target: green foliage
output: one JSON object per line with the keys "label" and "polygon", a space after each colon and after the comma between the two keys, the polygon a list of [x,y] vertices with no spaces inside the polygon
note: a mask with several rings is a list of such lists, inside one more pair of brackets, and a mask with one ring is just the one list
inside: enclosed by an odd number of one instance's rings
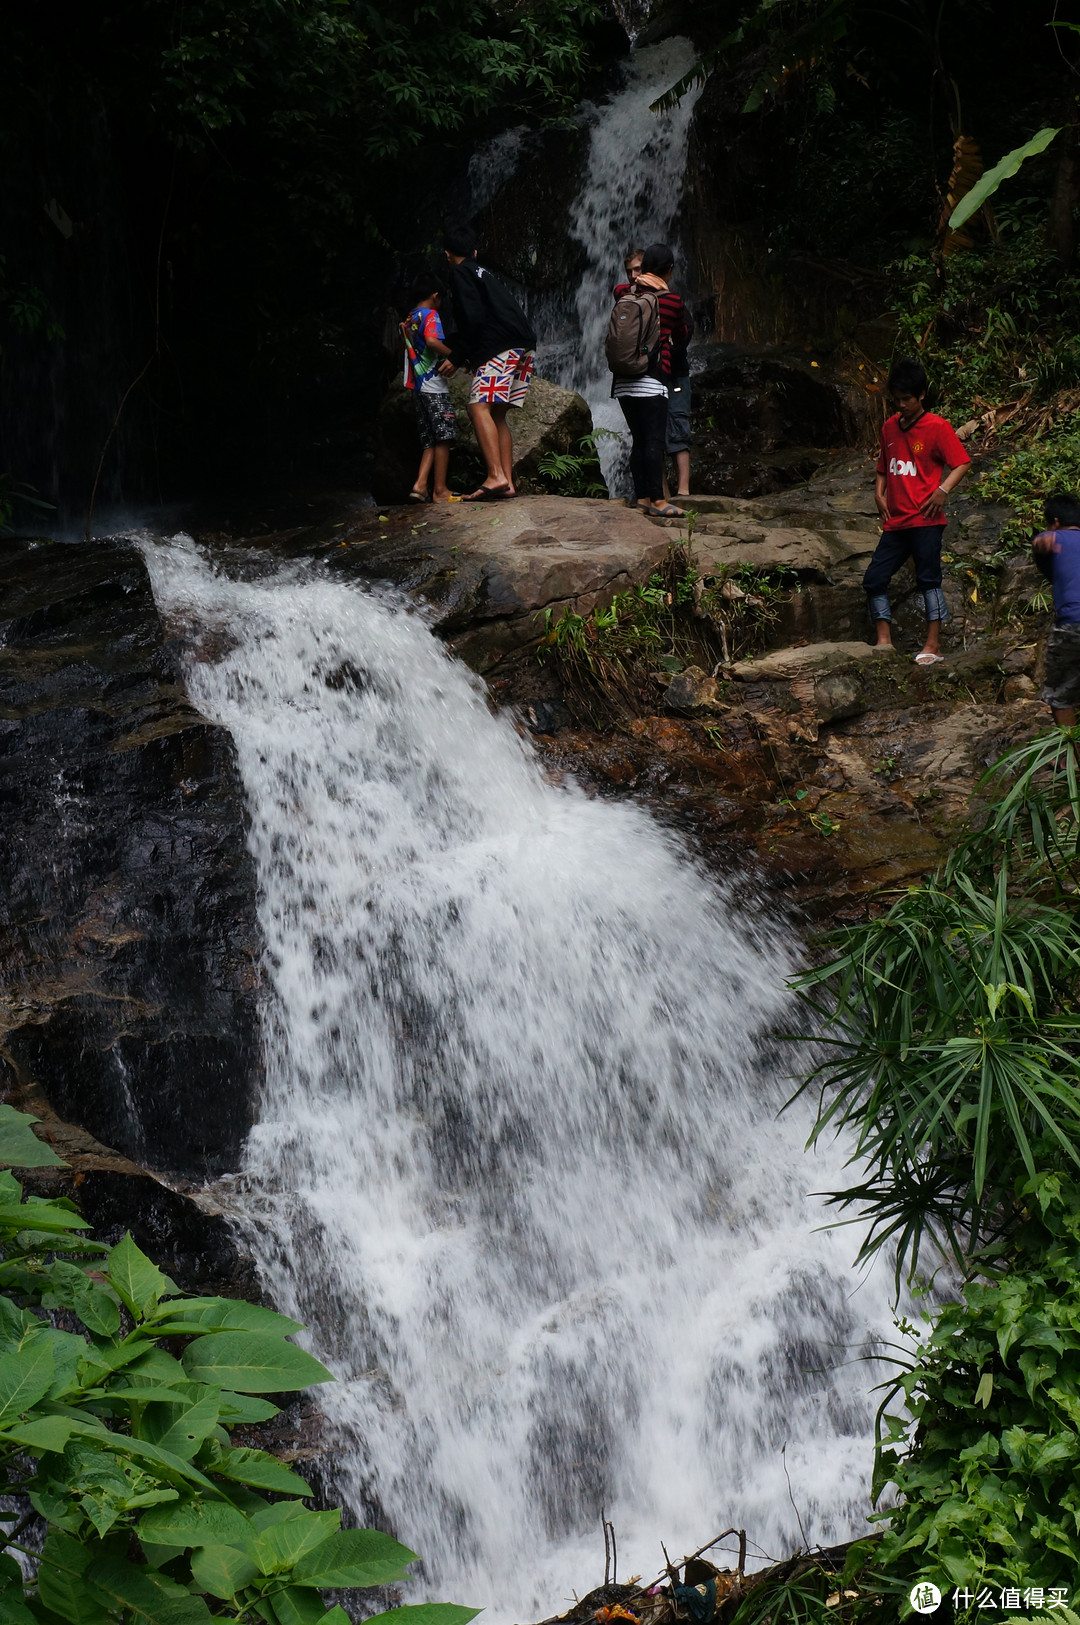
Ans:
{"label": "green foliage", "polygon": [[597,454],[597,444],[602,439],[615,439],[620,438],[612,431],[599,428],[581,439],[579,453],[548,452],[539,460],[538,471],[551,493],[569,497],[607,497],[607,491]]}
{"label": "green foliage", "polygon": [[903,1588],[916,1578],[935,1578],[943,1589],[981,1585],[1072,1587],[1080,1560],[1080,949],[1080,731],[1056,729],[1002,757],[981,781],[982,816],[930,881],[911,890],[878,919],[835,935],[833,958],[800,979],[800,990],[818,1019],[827,1054],[806,1083],[820,1090],[814,1136],[842,1125],[854,1133],[863,1178],[829,1199],[871,1221],[863,1258],[889,1244],[896,1248],[897,1287],[934,1245],[951,1258],[965,1281],[961,1299],[933,1313],[913,1356],[899,1356],[900,1371],[882,1403],[874,1478],[875,1499],[891,1486],[900,1504],[876,1516],[886,1527],[875,1561],[884,1585]]}
{"label": "green foliage", "polygon": [[[331,1379],[320,1362],[288,1340],[299,1324],[260,1306],[227,1299],[188,1297],[126,1236],[110,1249],[86,1236],[87,1224],[69,1200],[26,1196],[11,1172],[0,1174],[0,1461],[8,1474],[3,1489],[33,1509],[6,1542],[6,1551],[23,1551],[17,1533],[35,1514],[46,1522],[47,1534],[34,1577],[26,1581],[10,1557],[0,1557],[0,1618],[17,1625],[198,1625],[218,1618],[242,1625],[349,1625],[342,1608],[325,1609],[323,1590],[382,1586],[401,1581],[416,1555],[378,1530],[340,1528],[340,1511],[311,1511],[303,1504],[311,1489],[297,1473],[268,1452],[232,1446],[229,1427],[275,1416],[276,1407],[255,1395],[288,1391]],[[31,1132],[32,1118],[5,1105],[0,1108],[0,1163],[22,1167],[54,1166],[61,1160]],[[427,1604],[376,1616],[395,1625],[466,1625],[478,1611],[449,1604]],[[48,1317],[57,1309],[64,1313],[64,1330]]]}
{"label": "green foliage", "polygon": [[[875,1495],[890,1485],[904,1498],[897,1509],[878,1516],[889,1525],[877,1557],[883,1571],[898,1578],[944,1573],[952,1585],[1065,1587],[1071,1597],[1080,1562],[1080,1184],[1045,1175],[1022,1183],[1018,1195],[1032,1213],[1016,1251],[1016,1267],[994,1280],[968,1283],[960,1302],[948,1305],[934,1317],[913,1363],[900,1376],[885,1402],[875,1472]],[[890,1410],[901,1396],[907,1415]]]}
{"label": "green foliage", "polygon": [[1029,140],[1006,154],[997,165],[986,171],[955,207],[949,218],[949,227],[955,231],[975,215],[1004,182],[1016,174],[1027,159],[1043,152],[1059,132],[1060,128],[1045,127]]}
{"label": "green foliage", "polygon": [[1071,417],[1054,424],[1045,435],[1029,444],[1009,447],[975,485],[974,494],[981,500],[1006,503],[1013,509],[1013,516],[1002,530],[1002,542],[1020,546],[1027,542],[1032,532],[1043,527],[1042,507],[1045,498],[1053,492],[1080,492],[1080,433]]}
{"label": "green foliage", "polygon": [[798,1091],[819,1090],[813,1141],[828,1130],[852,1132],[860,1181],[828,1199],[871,1222],[859,1255],[866,1258],[888,1244],[896,1249],[897,1285],[904,1268],[912,1276],[928,1242],[951,1254],[963,1270],[982,1245],[1015,1223],[1015,1182],[1080,1165],[1080,921],[1075,899],[1076,845],[1080,814],[1076,734],[1057,730],[1007,756],[987,776],[983,788],[995,797],[983,822],[928,882],[912,888],[883,915],[830,937],[835,955],[800,978],[797,986],[813,1016],[825,1055]]}
{"label": "green foliage", "polygon": [[583,618],[568,607],[557,620],[550,609],[544,612],[545,634],[539,648],[540,657],[557,659],[568,682],[587,700],[596,698],[602,711],[632,711],[641,707],[661,674],[671,675],[694,663],[710,668],[745,656],[760,645],[768,626],[775,620],[788,591],[788,572],[764,573],[747,564],[725,569],[706,579],[700,578],[692,554],[693,514],[689,514],[687,539],[672,546],[665,564],[646,581],[615,595],[607,608],[596,608]]}

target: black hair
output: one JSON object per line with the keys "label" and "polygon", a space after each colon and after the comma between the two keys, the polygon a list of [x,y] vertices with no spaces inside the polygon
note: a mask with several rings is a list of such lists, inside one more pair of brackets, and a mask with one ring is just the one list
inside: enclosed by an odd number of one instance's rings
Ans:
{"label": "black hair", "polygon": [[660,243],[655,243],[644,249],[640,271],[644,274],[653,274],[666,278],[674,266],[674,256],[670,246]]}
{"label": "black hair", "polygon": [[466,225],[462,225],[448,230],[443,234],[443,248],[453,255],[469,259],[477,250],[477,240],[476,235],[472,228]]}
{"label": "black hair", "polygon": [[891,369],[887,379],[889,393],[894,396],[909,395],[922,399],[927,395],[929,388],[929,381],[924,368],[918,361],[908,358],[896,362]]}
{"label": "black hair", "polygon": [[442,278],[432,270],[416,277],[410,285],[407,293],[408,307],[410,311],[423,301],[435,295],[443,295],[446,290]]}
{"label": "black hair", "polygon": [[1055,493],[1048,497],[1044,504],[1044,518],[1048,525],[1056,520],[1059,525],[1066,528],[1080,527],[1080,499],[1069,493]]}

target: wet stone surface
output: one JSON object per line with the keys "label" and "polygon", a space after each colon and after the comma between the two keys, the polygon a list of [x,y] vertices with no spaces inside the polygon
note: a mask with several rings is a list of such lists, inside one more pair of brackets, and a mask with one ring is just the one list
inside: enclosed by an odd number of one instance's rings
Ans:
{"label": "wet stone surface", "polygon": [[177,656],[162,632],[141,555],[126,541],[8,546],[0,568],[0,783],[6,839],[0,851],[0,886],[6,905],[0,937],[3,1049],[8,1090],[38,1089],[57,1114],[140,1163],[194,1177],[234,1167],[250,1120],[259,1060],[254,872],[245,844],[244,804],[230,736],[195,713],[184,695]]}

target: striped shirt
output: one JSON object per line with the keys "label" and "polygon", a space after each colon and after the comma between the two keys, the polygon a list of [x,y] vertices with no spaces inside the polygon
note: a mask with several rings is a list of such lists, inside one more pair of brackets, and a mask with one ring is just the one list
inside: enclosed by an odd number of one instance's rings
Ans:
{"label": "striped shirt", "polygon": [[[680,295],[668,289],[657,293],[658,311],[661,331],[660,370],[663,378],[688,376],[687,346],[693,335],[693,322]],[[621,283],[614,288],[613,297],[616,301],[632,290],[630,283]]]}

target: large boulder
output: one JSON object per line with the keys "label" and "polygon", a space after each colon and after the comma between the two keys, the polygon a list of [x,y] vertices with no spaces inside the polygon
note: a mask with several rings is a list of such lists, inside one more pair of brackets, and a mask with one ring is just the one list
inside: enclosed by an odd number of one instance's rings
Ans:
{"label": "large boulder", "polygon": [[703,356],[706,365],[692,378],[692,476],[695,490],[751,498],[802,484],[827,462],[831,451],[869,441],[873,432],[864,388],[844,368],[826,358],[818,361],[796,352],[770,349],[750,350],[727,344],[708,345]]}
{"label": "large boulder", "polygon": [[[534,375],[523,407],[510,413],[515,452],[515,479],[519,490],[532,494],[547,489],[539,474],[539,462],[546,453],[580,453],[580,441],[593,430],[590,407],[580,395]],[[417,474],[420,452],[412,395],[396,380],[385,396],[378,415],[375,462],[371,481],[377,502],[389,503],[405,501]],[[461,370],[450,379],[450,391],[458,422],[458,445],[451,451],[450,482],[453,488],[469,488],[484,476],[466,406],[472,376]]]}
{"label": "large boulder", "polygon": [[260,941],[254,868],[246,843],[246,809],[231,735],[196,713],[187,700],[176,650],[163,632],[142,557],[127,541],[75,544],[9,544],[0,565],[0,781],[5,837],[0,844],[0,888],[6,904],[0,928],[0,1022],[6,1066],[0,1072],[5,1090],[45,1100],[58,1116],[149,1168],[190,1177],[236,1168],[251,1119],[261,1062],[258,1010]]}

